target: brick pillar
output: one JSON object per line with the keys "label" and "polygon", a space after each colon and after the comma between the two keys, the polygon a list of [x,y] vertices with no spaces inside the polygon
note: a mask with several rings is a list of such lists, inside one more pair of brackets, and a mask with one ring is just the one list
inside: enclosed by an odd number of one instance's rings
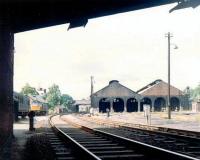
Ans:
{"label": "brick pillar", "polygon": [[129,98],[123,98],[124,104],[124,111],[122,112],[127,112],[127,99]]}
{"label": "brick pillar", "polygon": [[152,104],[152,110],[150,111],[154,112],[155,110],[154,103],[155,105],[155,98],[151,98]]}
{"label": "brick pillar", "polygon": [[9,24],[9,20],[8,16],[5,16],[5,12],[3,12],[4,14],[0,16],[0,137],[5,137],[4,139],[8,138],[12,134],[13,130],[13,63],[14,43],[14,34],[11,30],[11,28]]}
{"label": "brick pillar", "polygon": [[110,108],[111,112],[114,112],[113,105],[113,98],[109,98],[110,102]]}
{"label": "brick pillar", "polygon": [[141,100],[139,99],[137,99],[138,105],[138,112],[140,112],[140,108]]}

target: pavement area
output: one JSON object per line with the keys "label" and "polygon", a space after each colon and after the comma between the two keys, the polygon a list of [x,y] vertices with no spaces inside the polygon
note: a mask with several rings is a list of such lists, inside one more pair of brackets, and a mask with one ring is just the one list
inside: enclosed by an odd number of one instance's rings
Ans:
{"label": "pavement area", "polygon": [[35,125],[34,126],[36,129],[36,131],[29,131],[29,118],[21,119],[17,122],[14,123],[13,129],[14,135],[14,139],[12,143],[11,152],[11,160],[22,160],[23,151],[26,140],[30,137],[35,134],[40,133],[45,131],[44,127],[48,126],[47,125],[47,117],[46,116],[42,116],[38,117],[35,117],[34,122]]}

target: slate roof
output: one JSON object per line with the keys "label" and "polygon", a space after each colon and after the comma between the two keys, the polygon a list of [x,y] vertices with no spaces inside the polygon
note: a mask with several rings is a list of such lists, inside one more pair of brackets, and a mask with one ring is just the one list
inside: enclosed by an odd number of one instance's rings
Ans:
{"label": "slate roof", "polygon": [[[142,95],[143,96],[167,96],[168,94],[168,83],[167,83],[160,79],[156,80],[149,84],[137,91],[137,93]],[[182,91],[179,89],[171,85],[170,88],[170,92],[171,96],[179,96],[184,95],[183,91]]]}
{"label": "slate roof", "polygon": [[117,80],[113,80],[109,82],[109,85],[98,91],[93,94],[92,96],[103,97],[132,97],[141,98],[141,95],[140,95],[128,88],[119,83]]}
{"label": "slate roof", "polygon": [[91,103],[91,101],[89,100],[84,99],[80,100],[75,100],[74,106],[75,105],[90,105]]}

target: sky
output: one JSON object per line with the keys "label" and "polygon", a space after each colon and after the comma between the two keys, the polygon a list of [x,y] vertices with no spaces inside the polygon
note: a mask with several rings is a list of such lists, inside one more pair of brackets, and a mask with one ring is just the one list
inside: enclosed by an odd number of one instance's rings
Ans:
{"label": "sky", "polygon": [[[119,80],[120,83],[135,91],[157,79],[161,79],[167,82],[167,55],[168,53],[166,33],[170,32],[174,35],[171,39],[171,84],[176,87],[182,90],[189,86],[193,88],[197,86],[200,82],[200,76],[199,72],[200,64],[200,23],[199,19],[200,13],[200,7],[179,10],[169,13],[169,10],[177,4],[171,4],[163,6],[123,13],[89,20],[88,24],[84,27],[75,28],[67,31],[69,24],[54,26],[15,34],[15,48],[14,71],[14,90],[19,91],[27,83],[36,88],[40,87],[48,89],[53,84],[59,85],[60,89],[63,94],[69,94],[75,99],[81,99],[90,97],[90,77],[94,75],[94,92],[108,85],[110,80]],[[174,45],[178,45],[178,49],[174,49]]]}

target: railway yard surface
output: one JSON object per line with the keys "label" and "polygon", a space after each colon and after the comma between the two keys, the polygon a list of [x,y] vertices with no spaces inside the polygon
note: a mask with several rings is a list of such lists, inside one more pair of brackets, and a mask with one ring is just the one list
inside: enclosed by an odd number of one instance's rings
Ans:
{"label": "railway yard surface", "polygon": [[[173,113],[172,114],[172,119],[167,119],[167,117],[166,113],[152,113],[151,116],[149,124],[148,125],[147,120],[143,113],[113,113],[108,117],[107,118],[107,114],[103,114],[97,113],[91,116],[92,115],[86,114],[73,114],[63,115],[62,118],[64,120],[65,118],[77,123],[88,126],[92,128],[96,128],[103,127],[95,123],[91,123],[87,121],[91,121],[98,120],[104,122],[113,122],[137,124],[156,126],[161,127],[174,128],[183,130],[187,130],[191,131],[200,132],[200,113],[184,112],[175,112]],[[28,131],[29,127],[28,117],[27,119],[20,120],[19,122],[18,122],[14,124],[14,133],[15,139],[12,145],[12,149],[11,159],[14,160],[19,160],[21,159],[21,155],[23,151],[25,148],[25,144],[28,138],[36,134],[44,133],[50,131],[47,129],[47,123],[48,117],[46,116],[40,116],[35,118],[35,125],[36,131],[32,132]],[[54,124],[59,125],[63,126],[64,125],[64,121],[62,121],[57,117],[58,118],[54,118]]]}
{"label": "railway yard surface", "polygon": [[[167,113],[159,112],[161,113],[157,112],[151,113],[149,122],[147,124],[147,119],[148,118],[144,117],[144,113],[138,113],[132,112],[134,113],[111,113],[110,117],[107,117],[107,114],[101,114],[97,113],[92,116],[99,119],[116,121],[120,122],[129,123],[146,125],[150,125],[154,126],[172,128],[184,130],[195,131],[200,132],[200,113],[186,112],[172,112],[172,117],[171,119],[167,119]],[[88,114],[84,114],[81,116],[89,116]]]}

